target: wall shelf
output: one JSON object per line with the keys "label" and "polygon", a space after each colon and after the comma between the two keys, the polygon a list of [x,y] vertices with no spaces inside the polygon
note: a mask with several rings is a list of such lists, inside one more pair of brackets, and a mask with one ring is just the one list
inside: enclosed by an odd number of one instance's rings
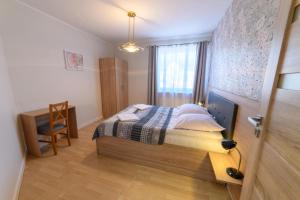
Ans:
{"label": "wall shelf", "polygon": [[226,168],[229,167],[235,167],[236,165],[232,158],[229,154],[225,154],[219,153],[209,152],[209,156],[212,164],[215,175],[217,181],[223,183],[227,183],[239,185],[242,185],[242,180],[239,180],[231,178],[226,172]]}

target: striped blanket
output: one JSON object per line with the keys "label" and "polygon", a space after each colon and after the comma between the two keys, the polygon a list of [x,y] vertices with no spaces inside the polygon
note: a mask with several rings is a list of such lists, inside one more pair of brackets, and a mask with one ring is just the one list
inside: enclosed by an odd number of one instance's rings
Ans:
{"label": "striped blanket", "polygon": [[134,113],[139,117],[139,120],[134,122],[122,122],[115,116],[111,117],[100,124],[96,129],[93,136],[93,139],[106,135],[107,136],[112,136],[142,142],[148,144],[163,144],[164,142],[165,134],[173,112],[173,108],[156,106],[152,106],[152,107],[146,110],[139,110]]}

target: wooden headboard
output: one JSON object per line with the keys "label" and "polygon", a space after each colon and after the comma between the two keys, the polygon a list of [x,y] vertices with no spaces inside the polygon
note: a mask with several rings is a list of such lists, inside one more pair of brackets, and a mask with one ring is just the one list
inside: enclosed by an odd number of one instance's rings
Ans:
{"label": "wooden headboard", "polygon": [[208,111],[221,126],[225,128],[225,129],[222,133],[224,138],[227,139],[232,139],[235,126],[236,118],[237,114],[238,106],[237,104],[213,92],[209,92],[208,99],[207,108],[208,106]]}

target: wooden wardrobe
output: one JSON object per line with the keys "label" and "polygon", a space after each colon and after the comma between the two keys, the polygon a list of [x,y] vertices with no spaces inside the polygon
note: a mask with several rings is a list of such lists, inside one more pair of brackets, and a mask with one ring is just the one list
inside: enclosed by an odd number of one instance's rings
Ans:
{"label": "wooden wardrobe", "polygon": [[122,110],[128,106],[128,66],[127,62],[115,57],[110,58],[104,58],[100,59],[100,80],[101,86],[102,106],[103,118],[107,118],[113,115]]}

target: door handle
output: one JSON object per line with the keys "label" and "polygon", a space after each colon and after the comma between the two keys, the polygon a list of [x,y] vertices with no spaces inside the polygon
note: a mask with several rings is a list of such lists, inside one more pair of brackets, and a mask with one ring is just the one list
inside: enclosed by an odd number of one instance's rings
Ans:
{"label": "door handle", "polygon": [[248,122],[255,127],[255,136],[258,138],[260,135],[261,131],[261,127],[263,119],[263,117],[259,115],[258,115],[254,117],[248,117]]}
{"label": "door handle", "polygon": [[262,121],[263,117],[259,116],[254,116],[256,117],[248,117],[248,119],[249,123],[253,125],[255,127],[259,127],[262,123]]}

